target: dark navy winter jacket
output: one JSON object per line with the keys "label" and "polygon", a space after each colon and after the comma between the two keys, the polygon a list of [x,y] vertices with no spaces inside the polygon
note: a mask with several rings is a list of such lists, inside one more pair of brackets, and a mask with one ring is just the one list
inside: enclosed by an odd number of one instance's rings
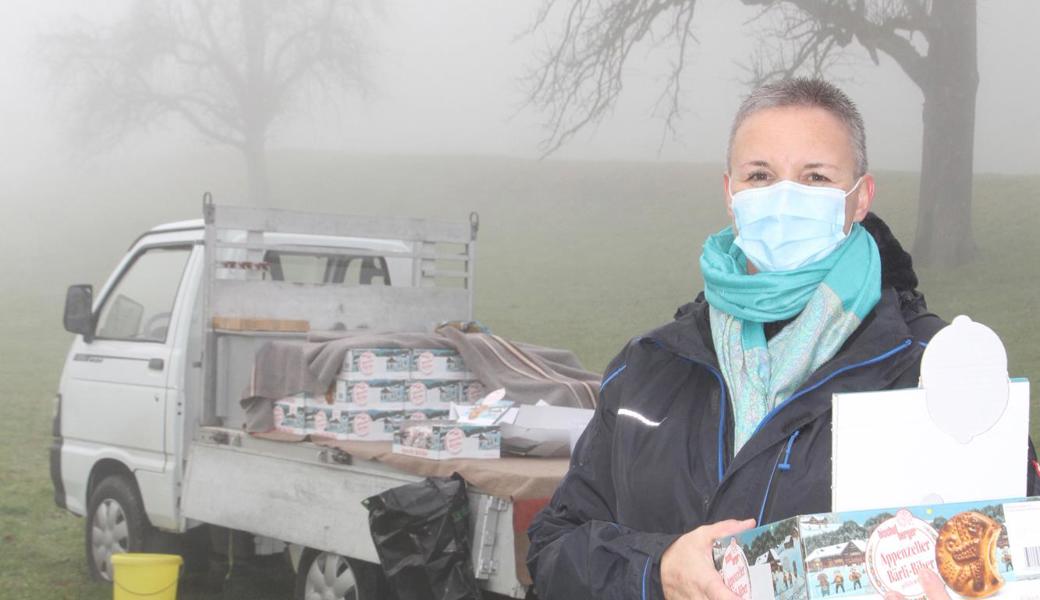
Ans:
{"label": "dark navy winter jacket", "polygon": [[[531,542],[528,562],[540,600],[623,599],[663,599],[660,577],[661,554],[679,536],[699,526],[730,518],[755,518],[761,525],[798,514],[830,511],[831,490],[831,398],[834,393],[915,387],[918,383],[920,361],[925,344],[944,323],[933,315],[922,312],[923,300],[913,292],[899,292],[885,287],[880,302],[832,359],[815,371],[799,390],[767,416],[747,443],[733,456],[733,417],[728,394],[711,341],[707,305],[702,298],[680,310],[675,321],[631,341],[607,368],[595,416],[575,449],[570,469],[546,509],[538,515],[528,531]],[[1029,489],[1038,492],[1038,479],[1030,467]]]}

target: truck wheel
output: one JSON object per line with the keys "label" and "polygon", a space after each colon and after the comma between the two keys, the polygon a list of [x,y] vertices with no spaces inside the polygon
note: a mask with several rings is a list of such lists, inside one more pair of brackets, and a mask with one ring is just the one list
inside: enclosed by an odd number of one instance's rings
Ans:
{"label": "truck wheel", "polygon": [[296,578],[296,600],[381,600],[387,597],[387,584],[378,566],[361,561],[347,558],[336,554],[310,549],[306,549],[301,557]]}
{"label": "truck wheel", "polygon": [[85,528],[85,546],[88,569],[92,578],[98,581],[112,581],[112,553],[139,552],[145,550],[154,531],[143,509],[143,504],[133,483],[123,476],[114,475],[104,478],[95,488],[89,498]]}

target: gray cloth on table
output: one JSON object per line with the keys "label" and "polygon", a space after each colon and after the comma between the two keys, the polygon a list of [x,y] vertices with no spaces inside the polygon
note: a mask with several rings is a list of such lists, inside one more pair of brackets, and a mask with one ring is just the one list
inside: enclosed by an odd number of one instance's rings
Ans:
{"label": "gray cloth on table", "polygon": [[453,348],[461,355],[467,367],[488,390],[505,388],[508,398],[521,404],[533,404],[542,400],[552,405],[587,408],[594,408],[599,390],[600,375],[584,369],[573,352],[514,342],[488,333],[465,333],[454,327],[442,327],[435,333],[322,332],[310,335],[307,342],[273,341],[261,347],[256,354],[251,385],[243,393],[240,402],[245,412],[247,431],[267,431],[273,428],[272,403],[277,399],[303,392],[323,396],[334,383],[350,348]]}

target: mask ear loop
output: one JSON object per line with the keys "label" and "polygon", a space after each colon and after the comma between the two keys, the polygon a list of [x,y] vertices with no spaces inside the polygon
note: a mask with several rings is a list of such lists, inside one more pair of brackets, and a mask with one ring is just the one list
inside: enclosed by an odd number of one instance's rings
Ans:
{"label": "mask ear loop", "polygon": [[862,181],[865,176],[865,174],[860,176],[857,180],[853,187],[844,195],[846,198],[853,193]]}

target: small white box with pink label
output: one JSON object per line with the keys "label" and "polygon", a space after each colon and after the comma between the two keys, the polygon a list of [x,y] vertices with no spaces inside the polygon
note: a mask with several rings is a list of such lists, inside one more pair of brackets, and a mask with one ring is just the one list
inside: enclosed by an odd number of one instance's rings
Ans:
{"label": "small white box with pink label", "polygon": [[448,380],[470,380],[474,378],[467,368],[458,352],[452,349],[433,348],[431,349],[415,349],[411,351],[410,378],[414,380],[431,380],[435,379]]}
{"label": "small white box with pink label", "polygon": [[412,351],[408,349],[396,348],[358,348],[348,350],[341,371],[341,378],[349,380],[368,380],[372,379],[381,380],[404,380],[409,378]]}

